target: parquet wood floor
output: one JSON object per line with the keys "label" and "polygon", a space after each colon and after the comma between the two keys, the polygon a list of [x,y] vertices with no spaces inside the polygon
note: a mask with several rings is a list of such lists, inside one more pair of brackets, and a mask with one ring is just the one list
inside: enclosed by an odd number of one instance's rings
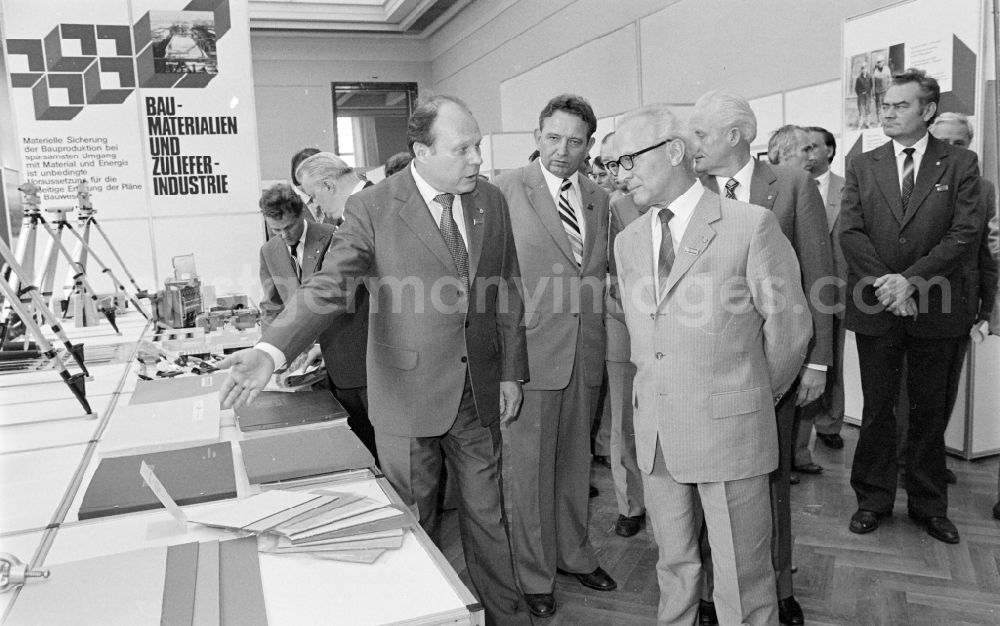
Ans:
{"label": "parquet wood floor", "polygon": [[[844,426],[845,450],[833,451],[818,443],[813,457],[826,471],[818,476],[801,476],[801,484],[792,486],[794,562],[799,569],[794,577],[795,597],[803,607],[807,625],[1000,626],[1000,523],[990,514],[997,497],[997,458],[968,462],[949,457],[948,465],[958,476],[958,484],[949,488],[949,516],[961,532],[961,544],[947,545],[931,538],[906,516],[905,491],[899,490],[894,515],[872,534],[861,536],[848,532],[848,522],[857,505],[849,484],[850,468],[859,429]],[[615,592],[599,592],[583,588],[573,577],[558,576],[555,591],[558,610],[554,617],[536,622],[544,626],[609,625],[654,625],[658,593],[655,577],[656,546],[648,527],[628,540],[613,534],[617,512],[609,469],[594,465],[591,478],[601,495],[591,500],[590,536],[603,566],[620,585]],[[468,583],[453,510],[442,520],[443,552]]]}

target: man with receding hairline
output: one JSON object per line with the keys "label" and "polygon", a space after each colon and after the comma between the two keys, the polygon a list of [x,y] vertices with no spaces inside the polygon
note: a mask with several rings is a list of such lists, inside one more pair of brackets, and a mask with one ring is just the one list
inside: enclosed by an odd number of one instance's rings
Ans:
{"label": "man with receding hairline", "polygon": [[520,274],[506,202],[496,187],[479,179],[481,133],[468,107],[455,97],[435,96],[419,104],[410,118],[407,134],[414,160],[407,169],[347,199],[346,221],[331,244],[321,271],[306,280],[254,348],[232,354],[219,366],[232,368],[220,391],[223,408],[250,403],[268,381],[275,368],[296,354],[327,324],[351,308],[357,280],[366,279],[371,296],[368,360],[369,407],[382,469],[397,493],[432,537],[436,537],[438,522],[437,491],[443,463],[457,484],[460,501],[458,523],[471,582],[485,610],[487,624],[531,624],[531,619],[517,591],[502,501],[500,424],[516,418],[521,402],[521,381],[529,379],[523,327],[523,306],[516,280]]}
{"label": "man with receding hairline", "polygon": [[650,105],[618,119],[613,151],[619,156],[608,167],[624,182],[635,205],[650,208],[618,234],[614,244],[620,299],[631,340],[631,360],[636,366],[633,395],[636,454],[643,477],[647,511],[659,549],[657,572],[660,591],[659,624],[693,624],[698,616],[702,563],[698,544],[702,525],[706,526],[716,573],[714,596],[719,619],[726,624],[771,625],[778,619],[774,570],[770,560],[771,518],[768,474],[777,466],[778,457],[773,398],[782,396],[798,373],[811,332],[811,321],[799,277],[798,262],[773,213],[762,208],[722,197],[705,188],[695,175],[683,129],[667,105]]}

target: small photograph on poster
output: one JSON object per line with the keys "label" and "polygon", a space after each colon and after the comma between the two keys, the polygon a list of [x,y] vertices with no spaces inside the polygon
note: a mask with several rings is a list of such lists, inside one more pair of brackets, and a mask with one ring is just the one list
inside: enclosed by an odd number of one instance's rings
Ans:
{"label": "small photograph on poster", "polygon": [[892,76],[901,69],[893,67],[888,47],[870,51],[872,90],[872,105],[874,117],[874,123],[869,125],[880,127],[882,122],[882,103],[886,92],[891,84]]}
{"label": "small photograph on poster", "polygon": [[152,37],[153,55],[155,72],[159,74],[194,73],[218,74],[214,13],[210,11],[149,11]]}
{"label": "small photograph on poster", "polygon": [[849,80],[845,81],[848,86],[845,98],[845,119],[848,129],[860,129],[869,128],[873,118],[872,87],[873,88],[869,52],[853,55],[847,59],[847,74]]}

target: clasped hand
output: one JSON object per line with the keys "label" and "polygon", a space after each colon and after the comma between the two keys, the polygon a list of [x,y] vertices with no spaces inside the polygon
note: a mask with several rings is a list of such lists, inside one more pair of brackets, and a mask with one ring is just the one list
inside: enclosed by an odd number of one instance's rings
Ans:
{"label": "clasped hand", "polygon": [[880,303],[898,316],[904,314],[896,311],[903,311],[907,301],[916,289],[902,274],[888,274],[880,277],[873,283],[876,295]]}

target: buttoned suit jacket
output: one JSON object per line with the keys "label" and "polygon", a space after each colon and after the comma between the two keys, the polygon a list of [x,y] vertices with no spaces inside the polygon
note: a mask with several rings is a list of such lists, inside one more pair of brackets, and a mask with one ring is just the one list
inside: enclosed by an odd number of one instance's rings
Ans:
{"label": "buttoned suit jacket", "polygon": [[[932,338],[958,337],[967,333],[979,310],[980,275],[977,267],[980,243],[985,224],[976,155],[968,150],[955,148],[929,135],[907,210],[904,214],[894,148],[891,141],[871,151],[854,156],[848,163],[841,212],[841,244],[849,266],[846,323],[848,330],[874,336],[885,334],[898,323],[907,323],[907,331],[916,336]],[[920,312],[915,319],[897,317],[880,305],[872,285],[875,279],[886,274],[900,274],[923,285],[938,285],[925,288],[919,286],[914,296]]]}
{"label": "buttoned suit jacket", "polygon": [[[774,166],[755,159],[750,188],[749,203],[771,210],[777,218],[781,229],[793,247],[801,268],[801,282],[813,319],[813,335],[806,358],[806,363],[831,366],[833,362],[833,314],[837,288],[831,279],[834,269],[828,224],[822,198],[812,178],[803,170],[780,165]],[[718,186],[714,176],[707,176],[702,178],[708,188],[718,193]]]}
{"label": "buttoned suit jacket", "polygon": [[470,286],[467,292],[441,233],[418,190],[411,171],[407,169],[348,198],[345,222],[332,242],[321,270],[304,283],[286,310],[265,332],[262,340],[278,347],[287,356],[297,354],[328,322],[349,308],[358,279],[367,279],[370,296],[368,347],[369,414],[375,430],[391,435],[414,437],[440,436],[454,425],[468,374],[480,423],[490,428],[499,420],[499,382],[529,379],[523,327],[523,305],[516,283],[519,271],[506,201],[494,186],[481,180],[474,191],[461,195],[464,221],[467,227]]}
{"label": "buttoned suit jacket", "polygon": [[627,225],[639,217],[640,213],[630,196],[626,195],[615,199],[610,204],[608,246],[609,268],[609,285],[605,300],[605,322],[607,338],[606,361],[625,363],[630,361],[630,339],[621,308],[618,291],[617,267],[614,256],[614,241]]}
{"label": "buttoned suit jacket", "polygon": [[650,213],[633,221],[617,238],[614,245],[624,311],[631,342],[631,358],[637,369],[634,385],[634,420],[638,467],[651,474],[658,439],[667,469],[676,481],[684,483],[728,481],[766,474],[778,467],[778,446],[773,397],[787,389],[800,371],[812,325],[803,295],[796,256],[772,213],[762,208],[723,198],[707,189],[693,212],[680,244],[661,299],[657,302],[654,276]]}
{"label": "buttoned suit jacket", "polygon": [[606,192],[585,176],[578,176],[584,226],[583,263],[577,267],[554,201],[541,171],[541,164],[537,159],[529,165],[499,176],[495,182],[508,201],[525,295],[525,321],[529,366],[533,378],[524,388],[539,390],[564,389],[569,383],[575,359],[582,359],[585,385],[593,387],[601,384],[604,372],[605,340],[603,297],[607,269],[608,196]]}

